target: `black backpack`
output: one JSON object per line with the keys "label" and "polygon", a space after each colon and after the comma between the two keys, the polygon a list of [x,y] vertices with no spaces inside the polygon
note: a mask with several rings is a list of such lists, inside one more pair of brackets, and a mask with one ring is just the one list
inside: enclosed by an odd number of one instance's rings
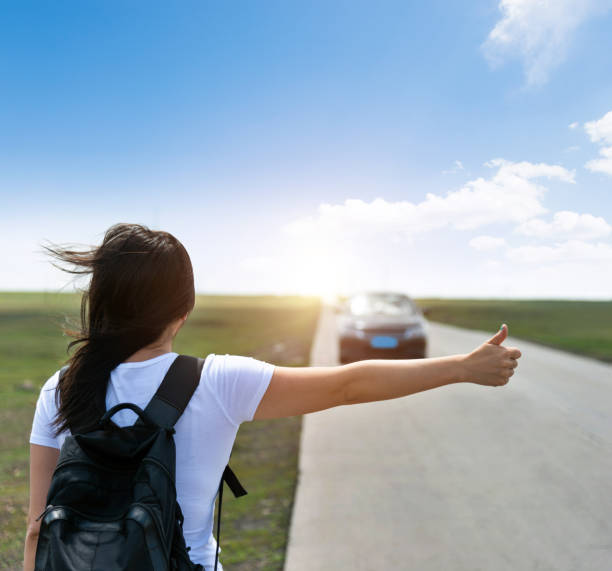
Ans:
{"label": "black backpack", "polygon": [[[201,570],[202,566],[190,561],[182,530],[183,516],[176,498],[174,425],[183,412],[199,382],[204,360],[180,354],[171,365],[159,388],[144,411],[132,403],[117,404],[103,415],[94,430],[74,433],[64,441],[48,492],[46,509],[37,519],[42,519],[35,560],[35,570],[60,571],[136,571]],[[221,479],[218,496],[217,542],[219,538],[223,481],[227,483],[236,497],[247,494],[228,465]],[[118,410],[130,408],[139,417],[134,425],[120,428],[110,420]],[[219,549],[218,545],[214,564],[217,570]]]}

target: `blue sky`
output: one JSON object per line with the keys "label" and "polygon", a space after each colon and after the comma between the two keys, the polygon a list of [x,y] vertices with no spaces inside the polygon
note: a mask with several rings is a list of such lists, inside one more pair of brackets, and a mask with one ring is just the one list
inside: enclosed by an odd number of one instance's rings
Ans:
{"label": "blue sky", "polygon": [[192,257],[199,292],[329,293],[364,288],[394,288],[419,296],[612,298],[612,113],[612,8],[610,0],[504,0],[464,2],[59,2],[5,2],[0,9],[0,257],[0,289],[58,289],[69,281],[38,252],[43,241],[98,243],[109,225],[119,221],[137,222],[170,231],[185,243]]}

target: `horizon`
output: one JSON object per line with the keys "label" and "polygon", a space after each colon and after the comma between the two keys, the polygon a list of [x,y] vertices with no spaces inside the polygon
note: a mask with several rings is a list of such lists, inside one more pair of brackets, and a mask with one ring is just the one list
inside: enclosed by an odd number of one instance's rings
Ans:
{"label": "horizon", "polygon": [[[559,301],[578,302],[612,302],[612,297],[608,298],[552,298],[514,297],[510,298],[506,297],[460,297],[426,296],[413,295],[408,292],[398,292],[404,293],[416,301],[420,300],[477,301],[535,301],[544,302],[548,301],[555,302]],[[339,298],[345,297],[351,294],[344,294],[340,293],[331,298],[324,295],[314,294],[280,293],[265,292],[251,293],[205,292],[196,291],[196,296],[225,297],[297,297],[306,299],[311,298],[318,298],[324,303],[332,303]],[[71,291],[51,290],[0,290],[0,294],[36,294],[76,296],[81,295],[82,292],[75,290]]]}

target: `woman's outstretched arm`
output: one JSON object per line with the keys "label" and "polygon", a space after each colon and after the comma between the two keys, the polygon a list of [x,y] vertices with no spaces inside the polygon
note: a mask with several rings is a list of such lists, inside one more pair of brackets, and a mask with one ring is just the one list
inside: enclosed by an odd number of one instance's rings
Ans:
{"label": "woman's outstretched arm", "polygon": [[268,388],[261,401],[253,419],[279,418],[313,412],[337,406],[393,399],[453,383],[470,382],[488,386],[504,386],[513,374],[521,353],[517,348],[502,347],[501,343],[507,338],[507,327],[505,323],[497,334],[468,354],[454,355],[435,358],[400,360],[366,360],[341,366],[323,367],[276,367]]}

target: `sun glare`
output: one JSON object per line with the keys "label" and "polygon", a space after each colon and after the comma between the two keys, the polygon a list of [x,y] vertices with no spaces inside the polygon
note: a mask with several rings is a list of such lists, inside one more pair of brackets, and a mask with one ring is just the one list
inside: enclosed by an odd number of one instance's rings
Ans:
{"label": "sun glare", "polygon": [[342,283],[344,265],[336,252],[332,251],[319,241],[301,245],[300,249],[296,249],[294,272],[292,277],[293,287],[302,295],[312,295],[319,296],[324,302],[329,303],[333,302],[341,288]]}

